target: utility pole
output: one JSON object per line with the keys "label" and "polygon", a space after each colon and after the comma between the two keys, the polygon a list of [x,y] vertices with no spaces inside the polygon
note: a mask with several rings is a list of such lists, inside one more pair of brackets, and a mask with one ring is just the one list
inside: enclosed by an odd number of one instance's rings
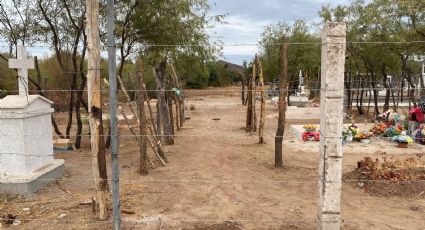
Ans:
{"label": "utility pole", "polygon": [[112,193],[113,215],[113,229],[117,230],[121,229],[120,203],[119,188],[119,141],[118,136],[119,132],[117,124],[118,97],[117,92],[116,62],[115,34],[115,23],[114,4],[114,0],[107,0],[107,32],[108,54],[109,91],[110,101],[110,120],[111,142],[111,154],[112,176]]}

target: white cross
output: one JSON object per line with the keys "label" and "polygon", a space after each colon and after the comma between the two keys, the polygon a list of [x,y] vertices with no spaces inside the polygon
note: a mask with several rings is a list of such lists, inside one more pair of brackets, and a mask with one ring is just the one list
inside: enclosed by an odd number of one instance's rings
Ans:
{"label": "white cross", "polygon": [[26,48],[22,45],[18,45],[17,48],[17,59],[9,59],[9,68],[16,69],[18,70],[18,74],[19,76],[18,80],[19,90],[19,95],[22,96],[27,96],[28,94],[28,70],[30,69],[34,69],[34,60],[32,59],[27,59],[27,53]]}

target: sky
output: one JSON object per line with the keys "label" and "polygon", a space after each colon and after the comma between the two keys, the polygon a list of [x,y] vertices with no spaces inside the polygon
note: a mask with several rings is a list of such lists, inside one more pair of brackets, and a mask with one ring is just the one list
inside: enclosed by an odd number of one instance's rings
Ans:
{"label": "sky", "polygon": [[[266,26],[282,21],[290,23],[300,19],[320,22],[318,13],[322,6],[342,4],[346,4],[350,0],[208,0],[212,6],[211,11],[211,15],[225,15],[225,24],[217,24],[215,28],[208,31],[213,41],[221,41],[223,44],[223,56],[218,58],[237,64],[242,64],[244,60],[250,61],[258,51],[257,43]],[[51,54],[51,51],[41,48],[29,48],[29,53],[33,55],[43,56]],[[1,51],[6,51],[8,46],[0,41]],[[239,45],[241,44],[250,44],[248,45]]]}
{"label": "sky", "polygon": [[[300,19],[315,21],[319,21],[318,13],[322,6],[342,4],[346,4],[350,0],[209,0],[212,6],[212,15],[221,14],[225,14],[225,24],[216,25],[215,29],[209,31],[213,41],[219,39],[224,43],[223,50],[224,57],[219,57],[235,64],[242,64],[244,60],[251,60],[258,50],[258,46],[252,45],[258,43],[261,34],[267,25],[275,24],[280,21],[291,22]],[[246,46],[232,46],[232,44],[251,44]]]}

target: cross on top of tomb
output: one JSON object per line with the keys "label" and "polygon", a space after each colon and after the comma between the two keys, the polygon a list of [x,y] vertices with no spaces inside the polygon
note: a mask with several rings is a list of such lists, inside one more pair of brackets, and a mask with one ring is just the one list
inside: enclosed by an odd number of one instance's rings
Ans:
{"label": "cross on top of tomb", "polygon": [[9,68],[16,69],[18,70],[18,75],[19,95],[22,96],[27,96],[28,94],[28,70],[30,69],[34,69],[34,60],[32,59],[27,59],[27,53],[26,48],[22,45],[18,45],[17,48],[17,58],[15,59],[9,59]]}

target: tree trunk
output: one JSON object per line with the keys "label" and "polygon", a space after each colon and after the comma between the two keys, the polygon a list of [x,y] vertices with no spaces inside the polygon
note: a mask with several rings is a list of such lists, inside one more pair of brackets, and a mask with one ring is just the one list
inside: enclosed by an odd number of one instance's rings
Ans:
{"label": "tree trunk", "polygon": [[144,122],[146,121],[145,102],[143,87],[144,81],[143,71],[143,67],[141,61],[137,62],[138,67],[137,78],[138,76],[137,83],[137,88],[136,92],[137,98],[137,105],[139,121],[140,136],[139,139],[140,146],[139,153],[139,172],[143,175],[147,175],[148,171],[147,164],[148,166],[147,147],[147,124]]}
{"label": "tree trunk", "polygon": [[100,49],[99,26],[99,0],[87,0],[87,19],[88,47],[87,51],[88,63],[88,80],[87,84],[88,92],[89,119],[91,136],[90,140],[91,144],[92,156],[93,172],[95,184],[96,201],[95,210],[99,220],[108,220],[108,211],[107,198],[108,188],[104,142],[103,133],[101,89],[100,64]]}
{"label": "tree trunk", "polygon": [[387,72],[386,68],[386,64],[384,63],[383,62],[382,68],[383,84],[386,90],[385,102],[384,105],[384,112],[389,110],[389,105],[391,93],[390,87],[389,85]]}
{"label": "tree trunk", "polygon": [[241,97],[242,105],[246,105],[245,96],[245,79],[242,79],[241,83],[242,85]]}
{"label": "tree trunk", "polygon": [[346,109],[349,110],[352,108],[351,101],[351,85],[352,77],[351,66],[349,70],[348,69],[348,74],[346,74],[346,79],[345,83],[347,99],[346,98],[347,102],[347,106]]}
{"label": "tree trunk", "polygon": [[279,99],[279,111],[278,126],[275,139],[275,168],[283,168],[283,152],[282,154],[283,146],[283,137],[285,130],[286,111],[287,107],[286,100],[285,102],[286,96],[287,87],[288,69],[288,55],[287,57],[288,45],[286,41],[282,46],[281,57],[282,66],[280,76]]}
{"label": "tree trunk", "polygon": [[[254,60],[253,66],[252,85],[252,107],[251,114],[252,112],[251,119],[251,126],[252,132],[256,132],[257,130],[257,126],[256,107],[256,79],[257,71],[255,62]],[[257,60],[257,57],[256,58]]]}
{"label": "tree trunk", "polygon": [[174,143],[174,137],[173,137],[169,111],[166,99],[165,90],[165,79],[166,61],[164,61],[160,63],[159,68],[155,68],[155,74],[157,89],[157,95],[159,102],[159,107],[158,109],[160,117],[161,123],[161,128],[163,129],[164,135],[165,144],[169,145],[173,145]]}
{"label": "tree trunk", "polygon": [[360,95],[362,94],[360,89],[362,86],[363,85],[362,80],[363,80],[361,76],[362,75],[358,75],[358,80],[356,81],[357,85],[356,96],[356,104],[359,115],[362,115],[363,114],[362,107],[362,101],[360,99]]}
{"label": "tree trunk", "polygon": [[259,128],[259,143],[262,144],[264,143],[264,133],[265,123],[266,117],[265,119],[266,105],[266,100],[264,80],[262,65],[260,59],[257,59],[259,71],[259,78],[261,90],[261,110]]}
{"label": "tree trunk", "polygon": [[173,93],[172,91],[168,91],[166,92],[166,96],[168,107],[169,115],[171,126],[171,132],[174,137],[175,133],[174,124],[173,105]]}
{"label": "tree trunk", "polygon": [[372,70],[371,73],[371,77],[372,81],[371,84],[373,89],[374,103],[375,106],[374,111],[374,115],[375,117],[379,115],[380,114],[378,104],[378,91],[376,87],[376,77]]}
{"label": "tree trunk", "polygon": [[246,132],[252,132],[253,129],[252,124],[252,118],[253,100],[252,101],[253,92],[252,81],[252,77],[249,76],[248,78],[247,99],[247,109],[246,128]]}
{"label": "tree trunk", "polygon": [[[76,112],[77,128],[77,134],[75,145],[76,149],[80,149],[81,145],[82,131],[83,125],[82,123],[80,111],[81,105],[83,101],[83,94],[85,86],[86,86],[87,78],[85,75],[84,70],[85,59],[81,57],[79,69],[80,69],[80,76],[81,80],[79,90],[77,93],[77,99],[75,107]],[[83,49],[82,53],[82,57],[86,57],[85,56],[87,48],[86,45]],[[83,35],[83,43],[86,44],[87,38],[87,37],[84,32]]]}

